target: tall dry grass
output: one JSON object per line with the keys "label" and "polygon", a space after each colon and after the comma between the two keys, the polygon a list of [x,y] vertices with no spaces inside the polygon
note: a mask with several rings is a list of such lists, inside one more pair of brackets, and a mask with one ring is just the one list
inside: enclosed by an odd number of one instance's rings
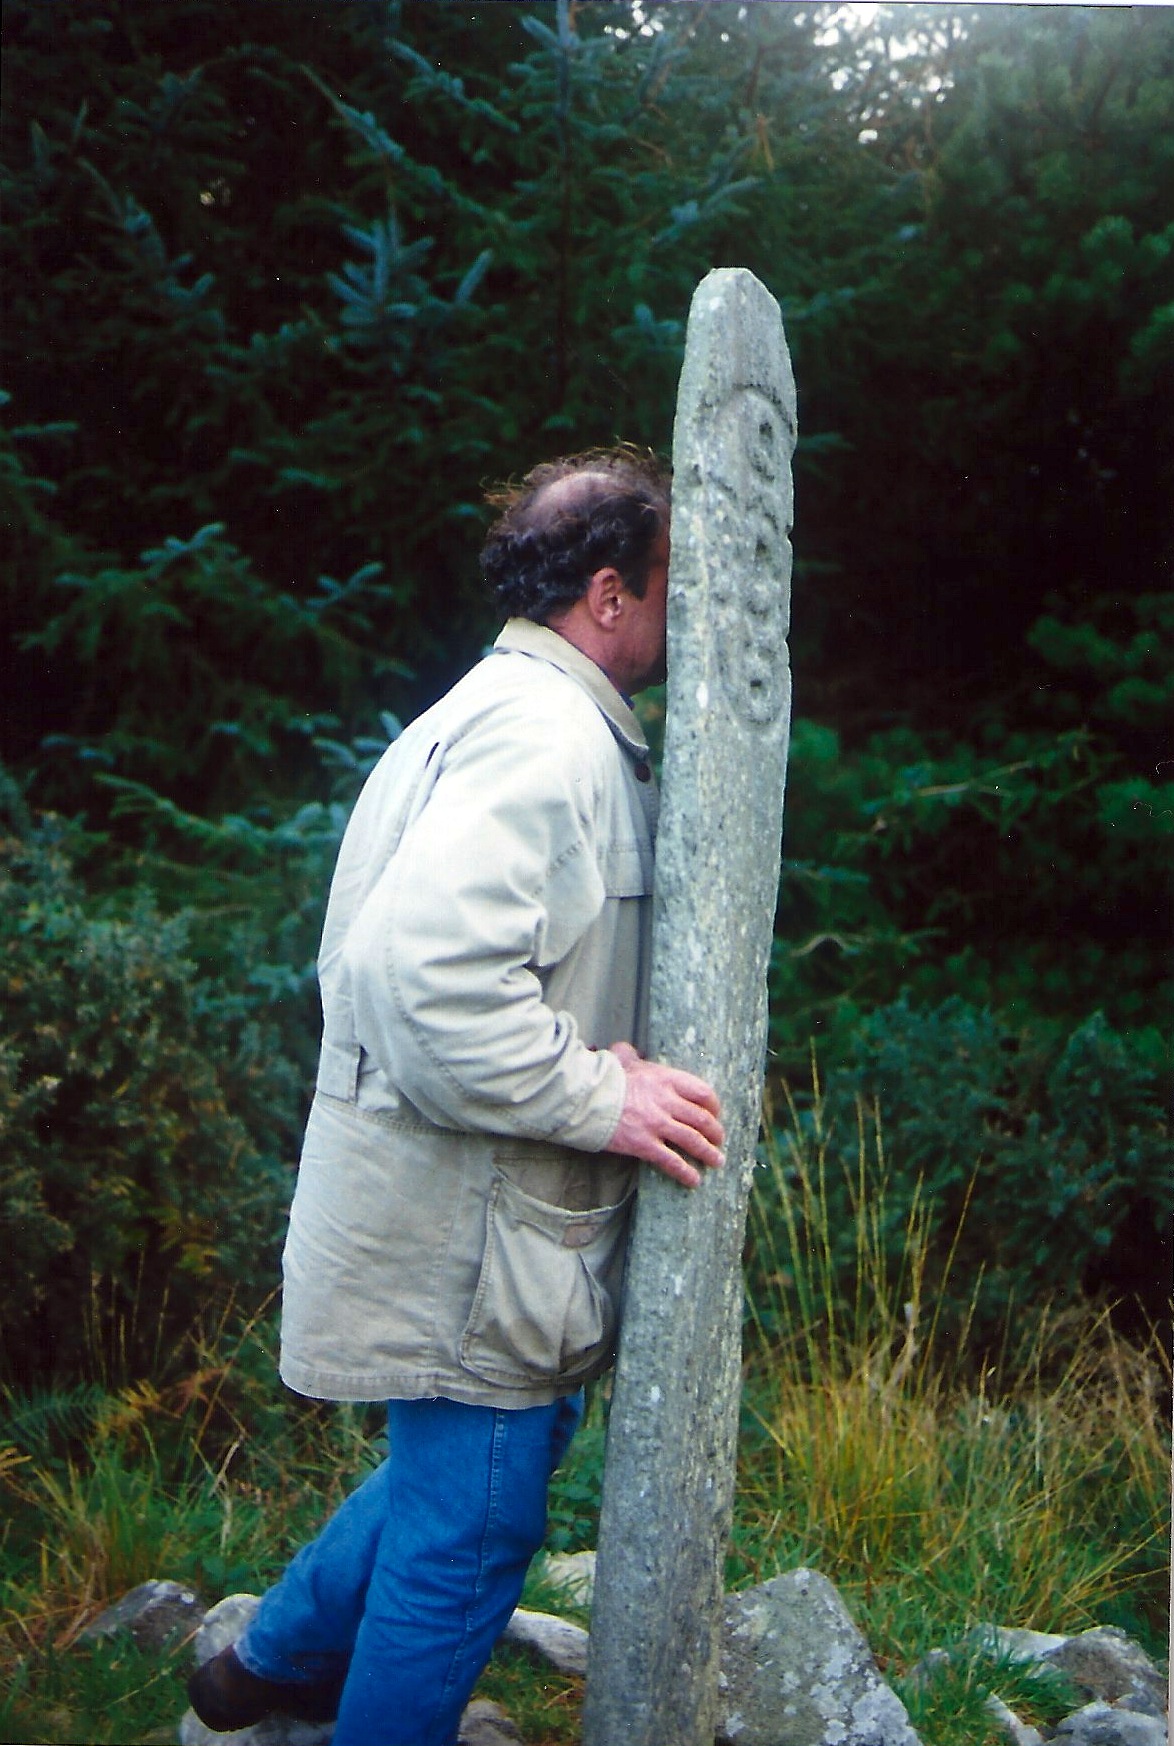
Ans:
{"label": "tall dry grass", "polygon": [[1069,1633],[1101,1623],[1121,1624],[1161,1654],[1166,1632],[1170,1487],[1170,1361],[1155,1336],[1140,1348],[1120,1337],[1108,1307],[1083,1305],[1052,1315],[1041,1305],[992,1352],[974,1349],[967,1318],[944,1327],[927,1270],[934,1209],[915,1196],[903,1219],[904,1242],[893,1259],[884,1146],[878,1122],[862,1111],[852,1193],[854,1262],[846,1271],[835,1259],[845,1248],[831,1224],[828,1145],[816,1085],[815,1118],[801,1123],[794,1111],[782,1135],[772,1134],[750,1221],[756,1289],[750,1302],[742,1456],[731,1569],[741,1583],[801,1564],[817,1566],[841,1588],[883,1663],[900,1679],[933,1647],[958,1644],[983,1623]]}

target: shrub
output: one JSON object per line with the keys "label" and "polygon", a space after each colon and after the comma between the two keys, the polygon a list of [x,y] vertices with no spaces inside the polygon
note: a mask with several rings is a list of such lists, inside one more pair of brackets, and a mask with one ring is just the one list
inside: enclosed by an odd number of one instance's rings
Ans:
{"label": "shrub", "polygon": [[0,981],[4,1014],[0,1045],[0,1222],[9,1239],[0,1297],[9,1369],[21,1382],[95,1366],[137,1369],[175,1346],[175,1334],[192,1324],[199,1304],[273,1281],[280,1221],[301,1112],[295,1074],[284,1058],[238,963],[225,967],[225,983],[212,987],[187,955],[188,921],[163,917],[145,894],[123,914],[89,904],[51,823],[34,828],[8,796],[15,825],[0,840]]}
{"label": "shrub", "polygon": [[[913,1200],[919,1196],[931,1225],[931,1272],[942,1282],[947,1256],[952,1255],[946,1289],[957,1311],[976,1303],[979,1329],[1001,1322],[1013,1304],[1021,1316],[1031,1306],[1096,1290],[1135,1300],[1153,1321],[1169,1312],[1169,1226],[1174,1205],[1174,1148],[1155,1073],[1097,1013],[1063,1037],[1032,1029],[1014,1030],[995,1014],[954,996],[935,1008],[920,1008],[904,997],[871,1013],[858,1027],[853,1060],[830,1075],[824,1110],[811,1116],[831,1128],[829,1189],[839,1213],[832,1228],[848,1232],[861,1110],[875,1113],[885,1140],[889,1242],[897,1253]],[[841,1235],[841,1265],[849,1265],[848,1237]]]}

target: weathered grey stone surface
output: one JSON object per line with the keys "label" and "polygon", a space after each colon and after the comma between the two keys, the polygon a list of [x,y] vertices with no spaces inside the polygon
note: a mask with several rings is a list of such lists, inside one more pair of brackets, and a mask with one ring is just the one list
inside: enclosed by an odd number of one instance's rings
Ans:
{"label": "weathered grey stone surface", "polygon": [[169,1580],[153,1579],[135,1587],[96,1618],[79,1636],[79,1642],[85,1643],[125,1630],[143,1648],[160,1649],[177,1634],[195,1631],[204,1613],[204,1603],[192,1589]]}
{"label": "weathered grey stone surface", "polygon": [[1052,1737],[1061,1746],[1167,1746],[1167,1727],[1165,1721],[1097,1701],[1070,1715],[1061,1722]]}
{"label": "weathered grey stone surface", "polygon": [[1099,1627],[1065,1639],[1040,1659],[1060,1669],[1088,1696],[1156,1717],[1165,1715],[1166,1680],[1150,1657],[1122,1631],[1113,1627]]}
{"label": "weathered grey stone surface", "polygon": [[563,1673],[580,1676],[586,1673],[588,1656],[588,1633],[581,1626],[548,1614],[517,1608],[504,1631],[504,1640],[533,1652]]}
{"label": "weathered grey stone surface", "polygon": [[468,1706],[462,1718],[459,1736],[459,1746],[513,1746],[524,1739],[521,1732],[501,1708],[489,1700],[475,1699]]}
{"label": "weathered grey stone surface", "polygon": [[181,1719],[177,1735],[178,1746],[222,1746],[226,1738],[235,1746],[329,1746],[333,1733],[333,1723],[313,1723],[281,1715],[272,1715],[250,1728],[236,1731],[229,1735],[214,1732],[205,1727],[190,1708]]}
{"label": "weathered grey stone surface", "polygon": [[721,1746],[920,1746],[902,1703],[882,1679],[868,1645],[848,1613],[833,1585],[817,1572],[800,1569],[727,1599],[717,1739]]}
{"label": "weathered grey stone surface", "polygon": [[984,1707],[1002,1729],[1011,1746],[1043,1746],[1043,1737],[1035,1727],[1022,1721],[1002,1699],[992,1693],[985,1701]]}
{"label": "weathered grey stone surface", "polygon": [[792,505],[790,462],[796,430],[794,386],[777,304],[754,276],[740,269],[709,273],[693,297],[676,417],[669,609],[669,691],[654,910],[651,1054],[708,1077],[720,1093],[727,1136],[727,1166],[691,1193],[645,1170],[636,1219],[609,1436],[584,1725],[585,1746],[711,1746],[721,1637],[722,1567],[732,1501],[740,1370],[741,1248],[759,1124],[766,1032],[766,972],[778,884],[790,693],[787,651]]}
{"label": "weathered grey stone surface", "polygon": [[225,1597],[205,1613],[193,1642],[193,1658],[196,1665],[201,1666],[213,1656],[240,1638],[259,1604],[259,1596],[247,1593],[240,1593]]}
{"label": "weathered grey stone surface", "polygon": [[1106,1702],[1127,1711],[1157,1719],[1166,1717],[1167,1683],[1165,1675],[1139,1645],[1116,1627],[1096,1627],[1071,1636],[1041,1633],[1030,1630],[981,1625],[967,1636],[965,1647],[978,1649],[994,1658],[1051,1666],[1063,1672],[1084,1698]]}
{"label": "weathered grey stone surface", "polygon": [[[1037,1662],[1069,1641],[1067,1635],[1041,1632],[1029,1629],[1000,1627],[990,1624],[980,1624],[969,1632],[964,1640],[965,1648],[978,1650],[994,1659],[1005,1659],[1021,1663]],[[950,1659],[950,1652],[945,1649],[934,1651],[934,1655]]]}

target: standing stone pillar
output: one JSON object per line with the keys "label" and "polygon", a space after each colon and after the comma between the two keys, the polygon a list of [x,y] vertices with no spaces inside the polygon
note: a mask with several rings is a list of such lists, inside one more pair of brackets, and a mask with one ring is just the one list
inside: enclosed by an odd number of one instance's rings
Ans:
{"label": "standing stone pillar", "polygon": [[698,1072],[719,1091],[727,1139],[727,1165],[689,1192],[647,1167],[642,1175],[610,1421],[583,1732],[584,1746],[712,1746],[717,1705],[725,1549],[733,1501],[741,1361],[741,1249],[760,1118],[766,1038],[766,975],[778,886],[790,694],[787,647],[792,499],[790,464],[796,429],[794,385],[777,303],[752,273],[725,269],[709,273],[693,296],[676,416],[669,598],[669,690],[655,892],[650,1056]]}

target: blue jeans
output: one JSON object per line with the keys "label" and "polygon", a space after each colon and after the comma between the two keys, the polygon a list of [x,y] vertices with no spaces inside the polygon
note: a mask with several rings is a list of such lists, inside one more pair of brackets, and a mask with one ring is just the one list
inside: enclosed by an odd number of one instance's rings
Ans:
{"label": "blue jeans", "polygon": [[547,1484],[582,1418],[582,1394],[542,1407],[509,1410],[438,1399],[389,1402],[389,1457],[338,1509],[316,1540],[299,1552],[275,1587],[266,1593],[236,1648],[243,1666],[262,1677],[285,1682],[340,1681],[343,1691],[332,1746],[453,1746],[465,1704],[520,1596],[529,1562],[545,1538]]}

